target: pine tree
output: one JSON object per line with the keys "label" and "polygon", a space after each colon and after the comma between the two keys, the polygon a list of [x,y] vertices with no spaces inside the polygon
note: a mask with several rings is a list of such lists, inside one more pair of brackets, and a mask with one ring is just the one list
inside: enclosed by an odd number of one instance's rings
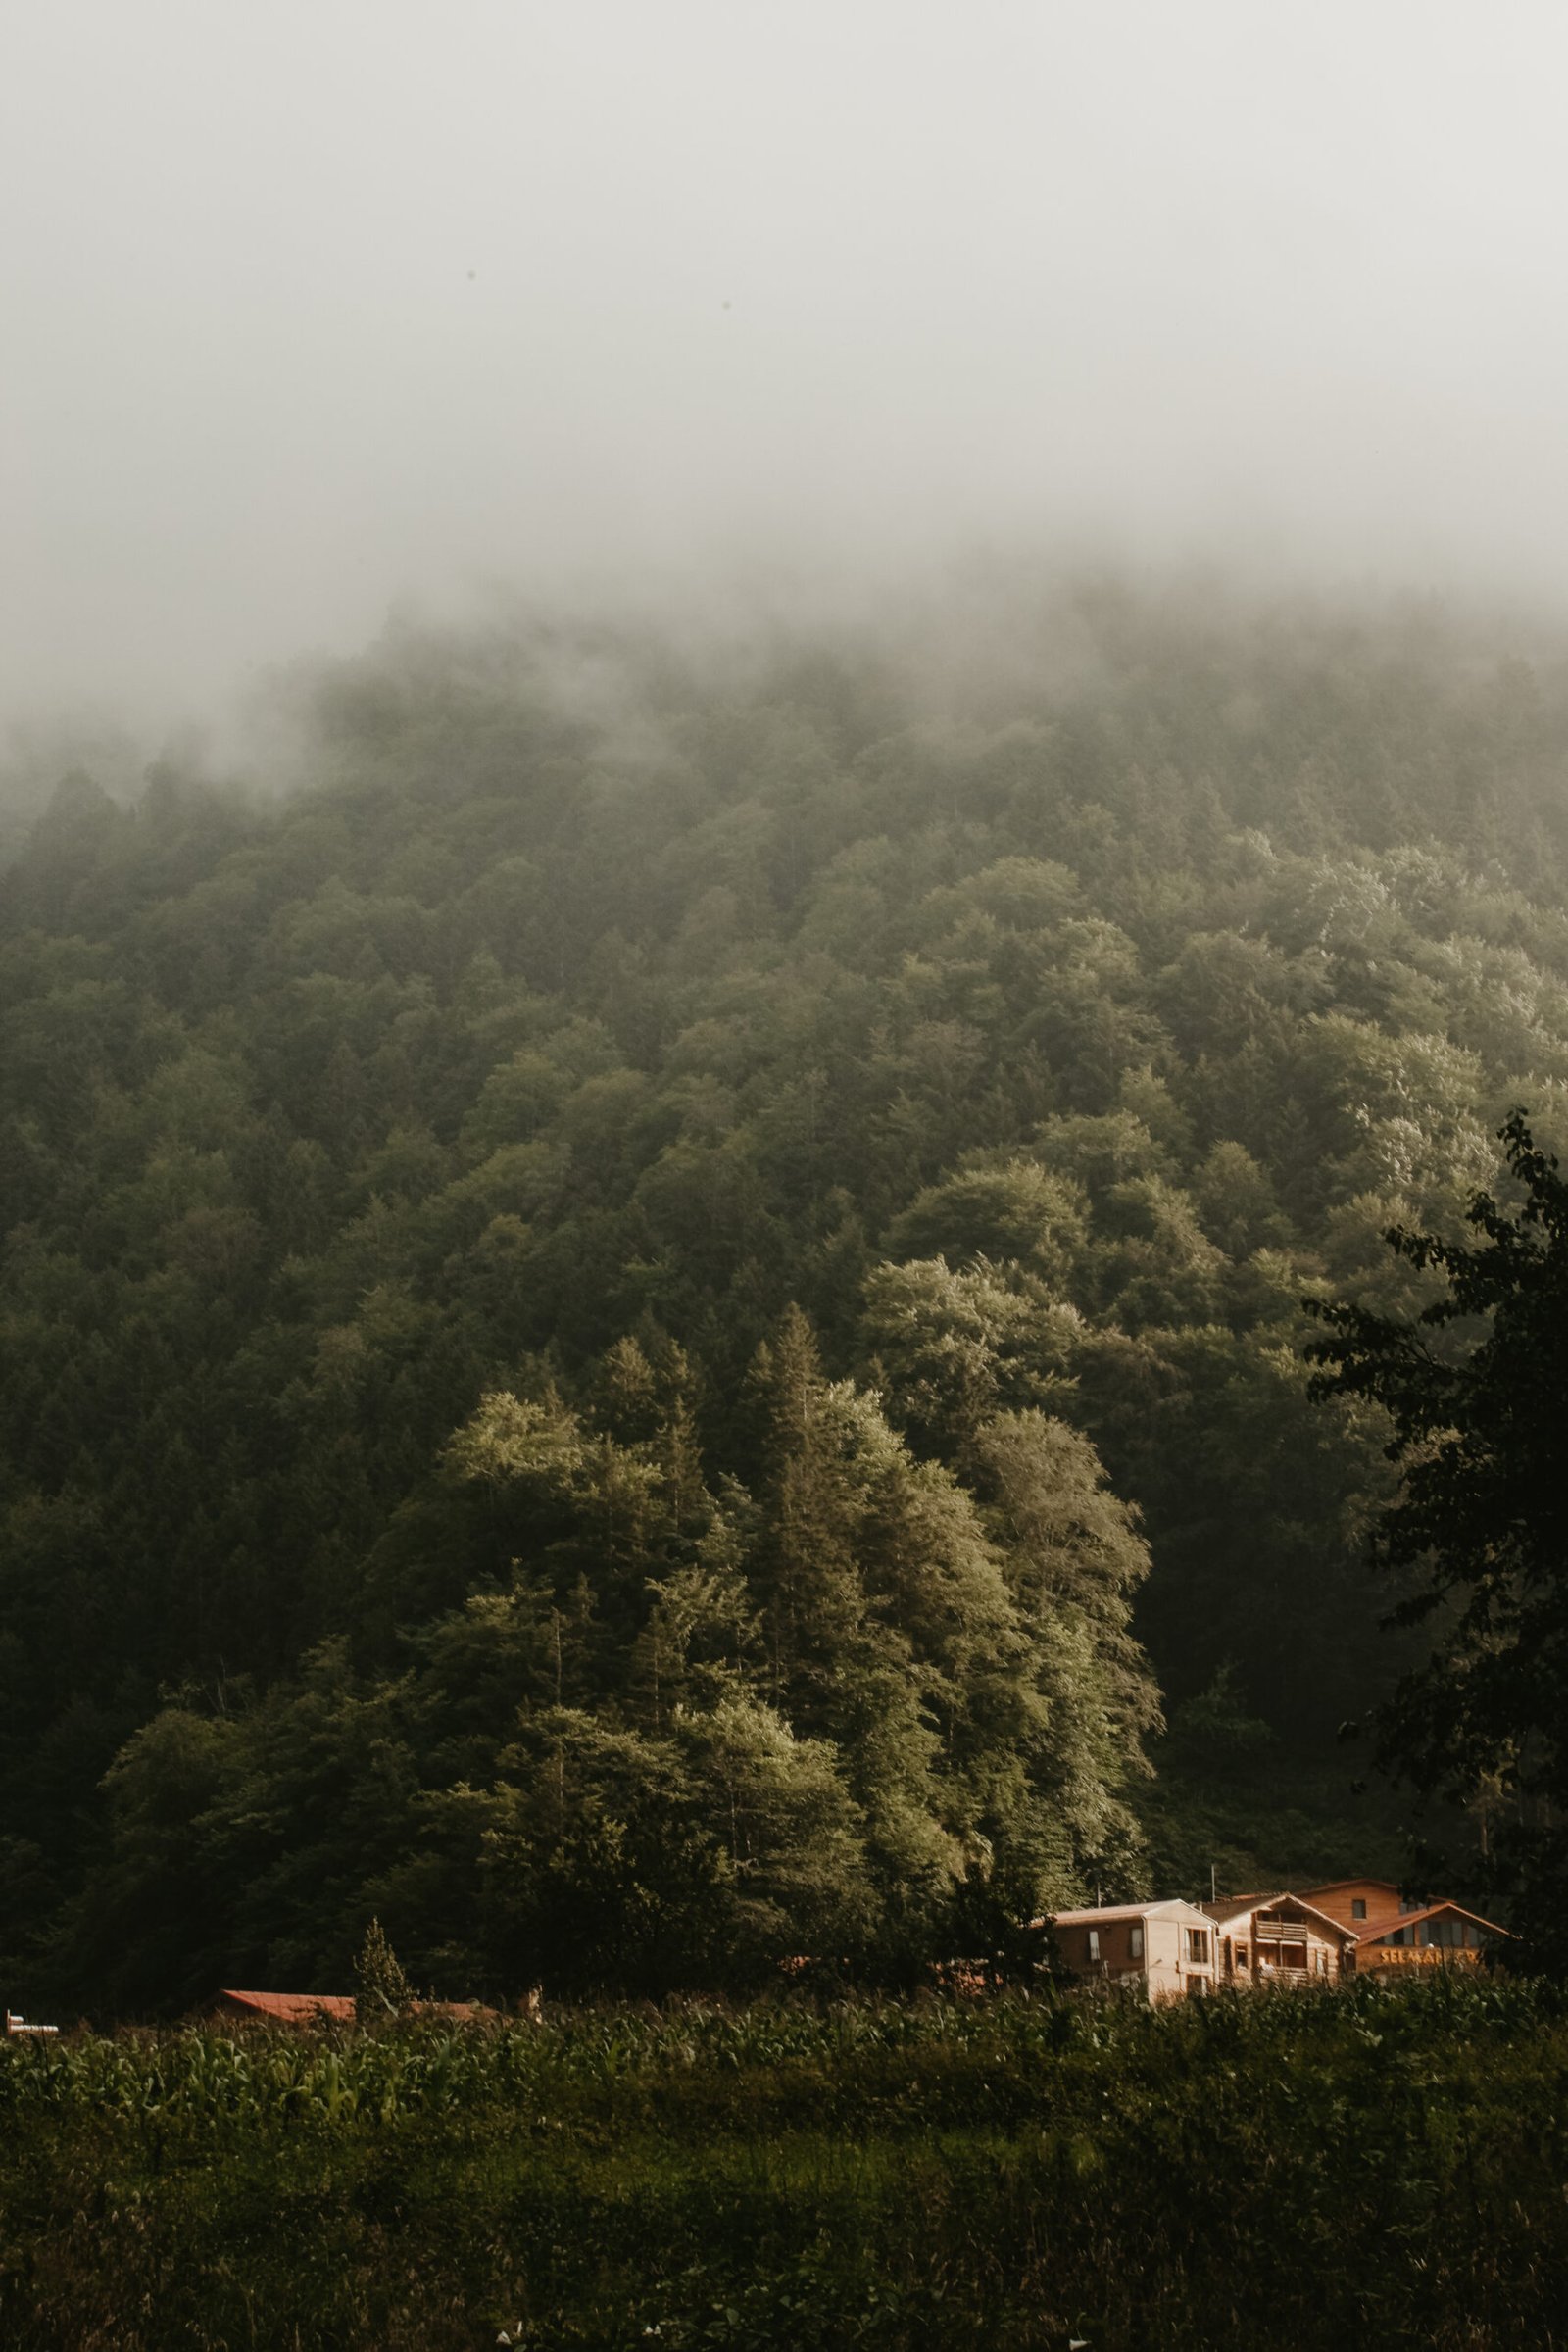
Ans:
{"label": "pine tree", "polygon": [[356,2012],[362,2024],[379,2017],[406,2015],[416,2005],[416,1996],[384,1933],[378,1918],[370,1919],[355,1965]]}

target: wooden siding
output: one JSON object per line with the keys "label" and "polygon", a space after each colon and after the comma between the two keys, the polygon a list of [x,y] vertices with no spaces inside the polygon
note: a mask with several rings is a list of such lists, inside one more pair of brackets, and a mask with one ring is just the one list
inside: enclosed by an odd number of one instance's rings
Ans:
{"label": "wooden siding", "polygon": [[1220,1940],[1218,1957],[1220,1982],[1240,1987],[1262,1988],[1271,1985],[1338,1983],[1347,1972],[1345,1954],[1349,1945],[1348,1936],[1338,1937],[1324,1921],[1302,1916],[1303,1898],[1272,1894],[1250,1903],[1209,1905]]}
{"label": "wooden siding", "polygon": [[[1396,1920],[1402,1912],[1397,1885],[1370,1879],[1353,1879],[1318,1887],[1294,1890],[1301,1900],[1328,1914],[1357,1936],[1365,1934],[1382,1922]],[[1356,1900],[1365,1904],[1363,1916],[1353,1916]]]}

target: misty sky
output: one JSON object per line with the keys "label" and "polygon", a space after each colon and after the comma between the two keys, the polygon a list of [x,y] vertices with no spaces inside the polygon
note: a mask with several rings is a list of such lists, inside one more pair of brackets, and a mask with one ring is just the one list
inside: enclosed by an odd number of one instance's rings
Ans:
{"label": "misty sky", "polygon": [[396,600],[440,601],[498,581],[548,590],[789,564],[808,574],[886,572],[980,540],[1102,545],[1136,557],[1218,553],[1267,567],[1568,592],[1568,144],[1563,127],[1568,18],[1546,0],[1325,0],[1285,8],[1239,0],[0,0],[0,715],[87,697],[174,712],[289,653],[367,640]]}

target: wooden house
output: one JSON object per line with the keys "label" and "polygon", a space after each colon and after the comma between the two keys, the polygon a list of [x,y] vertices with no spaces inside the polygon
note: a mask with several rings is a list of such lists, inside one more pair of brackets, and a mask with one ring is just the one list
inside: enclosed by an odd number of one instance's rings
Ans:
{"label": "wooden house", "polygon": [[1353,1963],[1357,1975],[1371,1974],[1387,1983],[1407,1970],[1446,1966],[1475,1967],[1482,1963],[1491,1944],[1507,1936],[1508,1932],[1447,1899],[1411,1910],[1392,1921],[1370,1924],[1354,1944]]}
{"label": "wooden house", "polygon": [[1356,1878],[1303,1891],[1302,1897],[1350,1926],[1356,1936],[1352,1961],[1356,1974],[1374,1974],[1389,1982],[1402,1970],[1447,1965],[1476,1967],[1484,1960],[1490,1944],[1506,1937],[1509,1932],[1446,1898],[1427,1903],[1402,1894],[1396,1883]]}
{"label": "wooden house", "polygon": [[1362,1877],[1352,1878],[1297,1890],[1302,1899],[1335,1919],[1360,1937],[1380,1924],[1391,1923],[1419,1906],[1402,1897],[1396,1883]]}
{"label": "wooden house", "polygon": [[1353,1932],[1326,1911],[1296,1895],[1284,1891],[1214,1900],[1200,1907],[1215,1924],[1217,1937],[1216,1966],[1219,1983],[1240,1987],[1339,1983],[1348,1972],[1356,1941]]}
{"label": "wooden house", "polygon": [[1178,1899],[1061,1911],[1046,1922],[1067,1968],[1082,1981],[1112,1984],[1154,2003],[1210,1993],[1216,1984],[1215,1927],[1200,1906]]}

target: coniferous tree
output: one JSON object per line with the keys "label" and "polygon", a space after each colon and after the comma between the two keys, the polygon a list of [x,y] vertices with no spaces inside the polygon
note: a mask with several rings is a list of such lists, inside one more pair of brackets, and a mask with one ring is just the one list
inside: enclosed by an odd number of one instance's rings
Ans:
{"label": "coniferous tree", "polygon": [[384,1933],[378,1918],[370,1919],[355,1962],[355,1989],[357,2018],[361,2024],[409,2013],[416,2005],[416,1995]]}

